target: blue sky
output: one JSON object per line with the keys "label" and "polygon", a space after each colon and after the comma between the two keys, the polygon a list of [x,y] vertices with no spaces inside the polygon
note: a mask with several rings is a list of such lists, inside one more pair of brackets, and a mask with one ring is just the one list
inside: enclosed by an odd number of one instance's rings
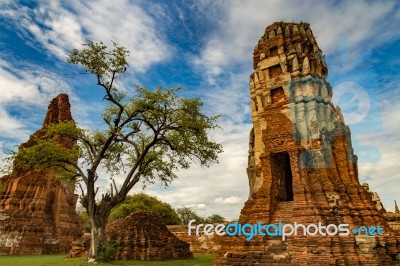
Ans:
{"label": "blue sky", "polygon": [[96,88],[94,79],[75,66],[66,63],[66,56],[74,48],[79,48],[86,38],[107,43],[114,40],[132,51],[129,60],[131,68],[119,85],[130,88],[134,82],[150,88],[158,85],[164,87],[185,86],[185,95],[201,97],[205,103],[204,112],[223,115],[220,124],[223,129],[212,134],[223,146],[225,151],[220,160],[220,164],[207,169],[194,165],[191,169],[179,172],[180,178],[166,189],[159,184],[150,185],[145,191],[175,206],[190,206],[203,215],[218,213],[228,218],[237,218],[248,195],[248,185],[246,173],[249,131],[251,127],[249,107],[248,79],[252,69],[252,50],[267,26],[275,21],[308,21],[319,44],[327,58],[329,73],[328,79],[334,89],[334,101],[339,104],[351,129],[354,149],[359,158],[359,182],[369,181],[371,190],[378,192],[386,208],[393,209],[393,200],[400,200],[400,174],[398,170],[398,161],[400,157],[400,104],[399,75],[400,27],[400,4],[396,1],[237,1],[131,1],[127,0],[107,1],[61,1],[55,0],[22,1],[0,0],[0,97],[0,157],[7,150],[24,141],[41,125],[49,100],[60,92],[67,92],[71,97],[74,118],[81,126],[92,129],[100,127],[101,89]]}

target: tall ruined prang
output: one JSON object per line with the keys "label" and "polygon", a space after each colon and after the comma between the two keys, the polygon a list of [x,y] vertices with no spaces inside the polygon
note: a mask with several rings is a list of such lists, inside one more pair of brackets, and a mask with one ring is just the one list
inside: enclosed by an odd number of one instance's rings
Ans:
{"label": "tall ruined prang", "polygon": [[253,128],[250,133],[248,166],[247,170],[250,189],[249,197],[241,212],[239,223],[288,224],[300,223],[305,225],[312,224],[348,224],[350,229],[366,226],[379,226],[383,228],[384,236],[374,236],[356,235],[352,233],[348,236],[304,236],[301,227],[297,236],[290,236],[284,241],[278,236],[258,236],[247,242],[244,237],[223,237],[220,254],[215,263],[217,265],[255,265],[255,263],[272,263],[272,265],[389,265],[399,252],[399,237],[384,219],[383,213],[377,208],[371,194],[360,185],[358,177],[357,158],[353,151],[350,130],[345,123],[340,108],[332,103],[332,88],[327,81],[328,70],[325,58],[315,39],[308,23],[295,23],[277,22],[267,27],[263,35],[255,46],[253,55],[254,69],[249,81]]}
{"label": "tall ruined prang", "polygon": [[[78,197],[74,192],[74,188],[60,180],[55,178],[56,173],[52,170],[31,169],[28,171],[20,169],[18,162],[14,161],[13,173],[7,176],[2,177],[0,181],[3,183],[3,191],[0,195],[0,255],[40,254],[65,253],[69,251],[73,241],[79,238],[83,232],[82,222],[75,209]],[[51,101],[42,128],[35,132],[26,143],[20,145],[23,147],[29,147],[35,144],[35,139],[44,137],[46,126],[64,121],[72,121],[68,95],[62,93]],[[57,141],[67,148],[72,148],[76,143],[70,138],[63,136],[58,136]]]}
{"label": "tall ruined prang", "polygon": [[48,107],[48,111],[45,118],[43,123],[43,127],[47,125],[54,124],[65,121],[72,121],[71,108],[68,95],[66,94],[60,94],[55,98],[51,101]]}

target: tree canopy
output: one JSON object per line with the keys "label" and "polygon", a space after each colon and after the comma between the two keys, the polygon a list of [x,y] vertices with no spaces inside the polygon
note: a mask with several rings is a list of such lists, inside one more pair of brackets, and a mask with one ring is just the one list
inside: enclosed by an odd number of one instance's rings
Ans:
{"label": "tree canopy", "polygon": [[220,215],[216,214],[211,214],[213,215],[208,216],[206,220],[208,224],[209,223],[221,223],[225,222],[225,218]]}
{"label": "tree canopy", "polygon": [[187,207],[177,208],[177,212],[183,224],[188,224],[190,220],[195,219],[197,223],[198,222],[200,223],[204,221],[204,218],[202,218],[192,209]]}
{"label": "tree canopy", "polygon": [[[83,67],[85,71],[94,75],[98,86],[104,93],[104,100],[107,104],[101,117],[105,127],[95,130],[82,129],[72,121],[48,125],[44,131],[46,136],[35,139],[35,145],[28,147],[21,147],[17,156],[20,167],[62,170],[64,179],[76,181],[80,188],[80,202],[86,210],[90,220],[92,241],[91,242],[90,256],[97,257],[98,246],[105,240],[105,226],[112,208],[124,201],[129,191],[140,181],[146,184],[160,181],[166,186],[176,178],[176,171],[181,168],[186,169],[194,162],[207,167],[218,161],[218,154],[222,152],[222,146],[208,137],[209,131],[217,127],[218,116],[208,116],[202,112],[203,102],[198,98],[186,98],[179,95],[182,88],[156,88],[152,90],[136,85],[129,91],[116,81],[125,74],[128,66],[127,59],[129,51],[115,43],[110,51],[105,44],[87,41],[80,50],[74,48],[69,57],[69,62]],[[59,136],[68,137],[77,143],[72,149],[66,148],[57,140]],[[107,190],[101,189],[106,184]]]}
{"label": "tree canopy", "polygon": [[134,212],[141,211],[146,211],[151,212],[157,215],[165,224],[170,225],[176,225],[182,223],[176,211],[167,203],[161,201],[155,197],[150,196],[143,193],[127,196],[126,200],[115,207],[111,211],[109,218],[110,221],[118,219],[123,218]]}
{"label": "tree canopy", "polygon": [[225,218],[217,214],[213,214],[211,215],[206,218],[199,215],[191,208],[185,207],[181,207],[183,208],[179,208],[176,210],[183,224],[188,224],[190,220],[196,220],[196,222],[194,222],[198,224],[201,223],[221,223],[225,222]]}

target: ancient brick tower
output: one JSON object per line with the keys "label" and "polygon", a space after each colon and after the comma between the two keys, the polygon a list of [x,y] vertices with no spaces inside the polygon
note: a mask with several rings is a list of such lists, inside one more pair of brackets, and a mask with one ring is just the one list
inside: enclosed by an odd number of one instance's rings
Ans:
{"label": "ancient brick tower", "polygon": [[[72,247],[72,242],[80,237],[82,233],[82,222],[75,210],[78,197],[74,192],[74,188],[65,184],[61,181],[54,178],[54,171],[41,171],[34,169],[27,171],[21,171],[14,162],[14,169],[11,175],[0,178],[4,188],[0,196],[0,255],[4,255],[66,253]],[[21,145],[23,147],[29,147],[35,143],[35,137],[42,137],[47,125],[72,120],[69,100],[67,94],[62,94],[51,101],[42,129],[35,132],[30,138],[28,142]],[[71,148],[76,143],[65,137],[60,137],[56,139],[66,148]]]}
{"label": "ancient brick tower", "polygon": [[239,223],[258,223],[267,224],[280,222],[290,224],[299,223],[306,224],[349,224],[350,229],[362,226],[380,226],[384,228],[384,237],[350,235],[346,237],[332,236],[291,236],[284,242],[278,237],[260,236],[248,242],[242,237],[224,237],[221,249],[224,258],[217,259],[216,265],[253,265],[257,262],[297,265],[366,265],[389,265],[399,251],[399,244],[394,232],[385,221],[383,215],[372,201],[371,194],[361,186],[358,179],[357,158],[353,152],[349,128],[345,124],[340,109],[332,103],[332,88],[326,80],[328,72],[325,60],[307,23],[274,23],[266,28],[265,32],[255,47],[253,56],[254,70],[250,77],[250,91],[253,128],[250,134],[248,173],[250,188],[250,196],[241,212]]}

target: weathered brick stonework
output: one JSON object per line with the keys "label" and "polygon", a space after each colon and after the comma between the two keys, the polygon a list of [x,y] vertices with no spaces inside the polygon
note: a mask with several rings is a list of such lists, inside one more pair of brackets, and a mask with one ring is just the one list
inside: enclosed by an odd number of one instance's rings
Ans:
{"label": "weathered brick stonework", "polygon": [[[73,242],[81,236],[83,229],[81,220],[75,210],[78,197],[74,192],[74,188],[65,184],[61,181],[54,178],[55,173],[51,171],[40,171],[36,169],[32,169],[27,172],[20,169],[15,165],[12,175],[1,177],[4,188],[4,192],[0,194],[0,255],[39,254],[46,254],[68,252]],[[68,95],[62,94],[51,101],[43,126],[64,121],[72,121]],[[44,134],[43,128],[33,134],[27,143],[20,145],[27,148],[35,143],[34,138]],[[67,149],[76,144],[68,138],[60,137],[58,139]]]}
{"label": "weathered brick stonework", "polygon": [[349,127],[345,125],[340,109],[332,103],[332,88],[326,80],[328,69],[323,55],[307,23],[274,23],[266,28],[265,32],[254,49],[254,71],[250,77],[251,111],[253,126],[250,136],[248,171],[250,195],[241,212],[239,223],[260,223],[265,224],[276,223],[329,224],[349,224],[351,229],[363,225],[384,227],[384,237],[350,235],[349,237],[329,236],[292,236],[282,242],[279,237],[257,237],[247,242],[244,237],[221,237],[221,250],[214,265],[390,265],[399,251],[399,244],[395,233],[384,219],[383,214],[372,200],[372,195],[361,186],[358,179],[357,158],[353,152]]}
{"label": "weathered brick stonework", "polygon": [[367,191],[371,194],[372,198],[372,200],[375,204],[378,210],[380,210],[383,214],[385,219],[388,223],[391,228],[399,233],[399,239],[400,237],[400,211],[397,205],[397,201],[394,201],[394,212],[387,212],[385,208],[383,206],[381,202],[380,197],[377,192],[372,192],[369,190],[369,186],[366,182],[362,184],[362,185],[366,191]]}
{"label": "weathered brick stonework", "polygon": [[388,223],[393,229],[393,230],[398,232],[399,238],[400,240],[400,211],[397,205],[397,203],[395,200],[394,212],[386,212],[385,210],[384,215],[385,219]]}
{"label": "weathered brick stonework", "polygon": [[167,229],[166,225],[162,221],[157,215],[147,212],[135,212],[128,216],[108,223],[106,230],[107,239],[115,243],[117,248],[115,259],[161,260],[183,258],[192,258],[193,256],[189,248],[189,244],[179,239]]}
{"label": "weathered brick stonework", "polygon": [[178,238],[190,244],[190,250],[192,253],[203,254],[217,254],[220,249],[219,238],[221,238],[217,235],[205,235],[203,230],[199,230],[199,236],[196,236],[196,232],[195,228],[192,228],[190,236],[188,233],[188,225],[186,224],[184,225],[167,225],[168,230],[174,234]]}

